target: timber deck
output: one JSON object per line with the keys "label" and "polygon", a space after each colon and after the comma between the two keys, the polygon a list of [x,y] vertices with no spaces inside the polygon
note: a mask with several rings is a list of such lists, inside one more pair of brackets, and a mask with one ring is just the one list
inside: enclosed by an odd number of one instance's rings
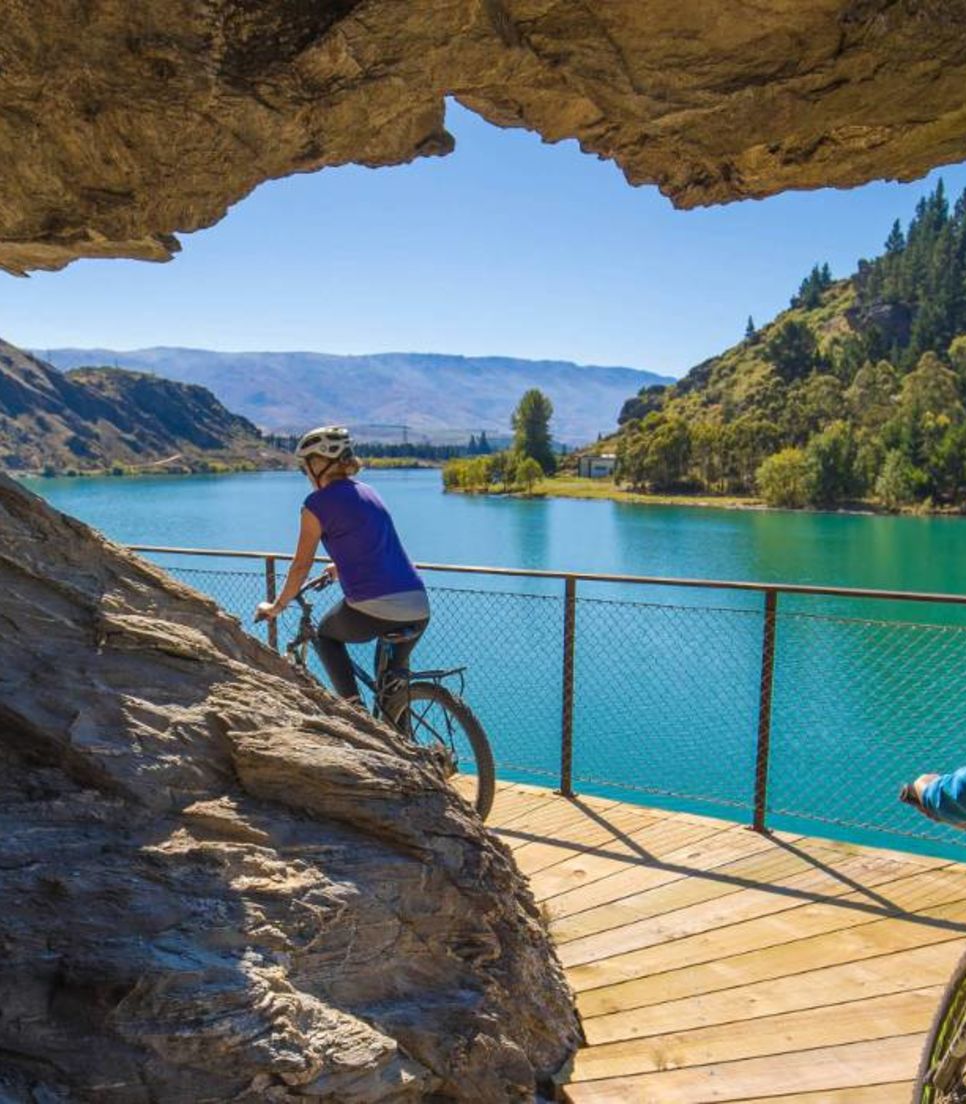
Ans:
{"label": "timber deck", "polygon": [[577,1054],[565,1093],[571,1104],[691,1104],[740,1101],[767,1104],[908,1104],[924,1034],[946,980],[966,945],[966,865],[943,860],[786,834],[763,836],[731,822],[588,797],[571,801],[537,787],[501,783],[488,825],[513,851],[547,917],[583,1019],[588,1045]]}

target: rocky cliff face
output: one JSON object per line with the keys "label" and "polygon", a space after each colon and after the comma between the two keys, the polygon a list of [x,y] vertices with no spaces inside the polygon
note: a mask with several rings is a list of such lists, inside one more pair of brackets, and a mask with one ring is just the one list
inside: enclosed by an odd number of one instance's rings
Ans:
{"label": "rocky cliff face", "polygon": [[536,129],[549,141],[576,137],[586,151],[617,161],[632,183],[654,182],[679,205],[686,206],[824,185],[849,186],[882,176],[907,179],[966,156],[966,0],[762,0],[756,4],[708,0],[352,0],[238,0],[51,3],[6,5],[0,50],[0,264],[11,271],[59,267],[81,256],[128,256],[163,261],[179,246],[173,234],[209,226],[262,180],[352,162],[378,167],[450,151],[452,140],[443,127],[444,96],[450,95],[499,125]]}
{"label": "rocky cliff face", "polygon": [[52,367],[0,340],[0,468],[35,471],[50,467],[56,471],[102,469],[116,464],[137,467],[165,462],[165,470],[193,470],[215,463],[264,467],[289,466],[291,457],[265,444],[254,424],[228,411],[206,388],[163,380],[151,375],[108,368],[79,369],[64,376]]}
{"label": "rocky cliff face", "polygon": [[380,726],[333,701],[206,600],[0,477],[0,901],[0,1100],[184,1104],[188,1101],[495,1102],[532,1100],[538,1079],[552,1073],[576,1046],[578,1032],[569,992],[525,884],[505,850],[435,773],[433,762]]}

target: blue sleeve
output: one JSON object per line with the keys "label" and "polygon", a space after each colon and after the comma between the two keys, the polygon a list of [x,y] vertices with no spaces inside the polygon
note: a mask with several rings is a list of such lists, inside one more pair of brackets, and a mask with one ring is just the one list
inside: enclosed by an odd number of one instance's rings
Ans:
{"label": "blue sleeve", "polygon": [[929,816],[936,820],[959,825],[966,825],[966,766],[951,773],[942,775],[927,785],[923,791],[922,800],[923,807]]}

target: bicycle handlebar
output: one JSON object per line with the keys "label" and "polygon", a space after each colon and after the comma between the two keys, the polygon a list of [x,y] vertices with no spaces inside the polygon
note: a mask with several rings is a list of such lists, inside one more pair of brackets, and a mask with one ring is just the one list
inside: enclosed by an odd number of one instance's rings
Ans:
{"label": "bicycle handlebar", "polygon": [[305,583],[299,591],[293,597],[294,601],[301,601],[306,593],[317,590],[321,591],[334,584],[335,580],[328,572],[324,572],[323,574]]}

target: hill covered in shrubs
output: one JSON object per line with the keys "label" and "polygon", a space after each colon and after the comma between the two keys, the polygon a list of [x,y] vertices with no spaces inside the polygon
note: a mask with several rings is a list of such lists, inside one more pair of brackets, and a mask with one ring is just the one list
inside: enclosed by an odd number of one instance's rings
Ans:
{"label": "hill covered in shrubs", "polygon": [[691,490],[723,494],[760,493],[769,504],[784,506],[831,506],[855,500],[873,500],[891,508],[917,505],[962,508],[966,497],[966,193],[951,206],[942,184],[920,201],[908,228],[895,221],[880,257],[861,261],[851,278],[834,281],[827,265],[817,265],[802,283],[789,308],[760,329],[750,319],[742,342],[695,367],[673,386],[647,386],[623,405],[618,435],[604,444],[618,453],[618,477],[630,485],[656,491]]}

